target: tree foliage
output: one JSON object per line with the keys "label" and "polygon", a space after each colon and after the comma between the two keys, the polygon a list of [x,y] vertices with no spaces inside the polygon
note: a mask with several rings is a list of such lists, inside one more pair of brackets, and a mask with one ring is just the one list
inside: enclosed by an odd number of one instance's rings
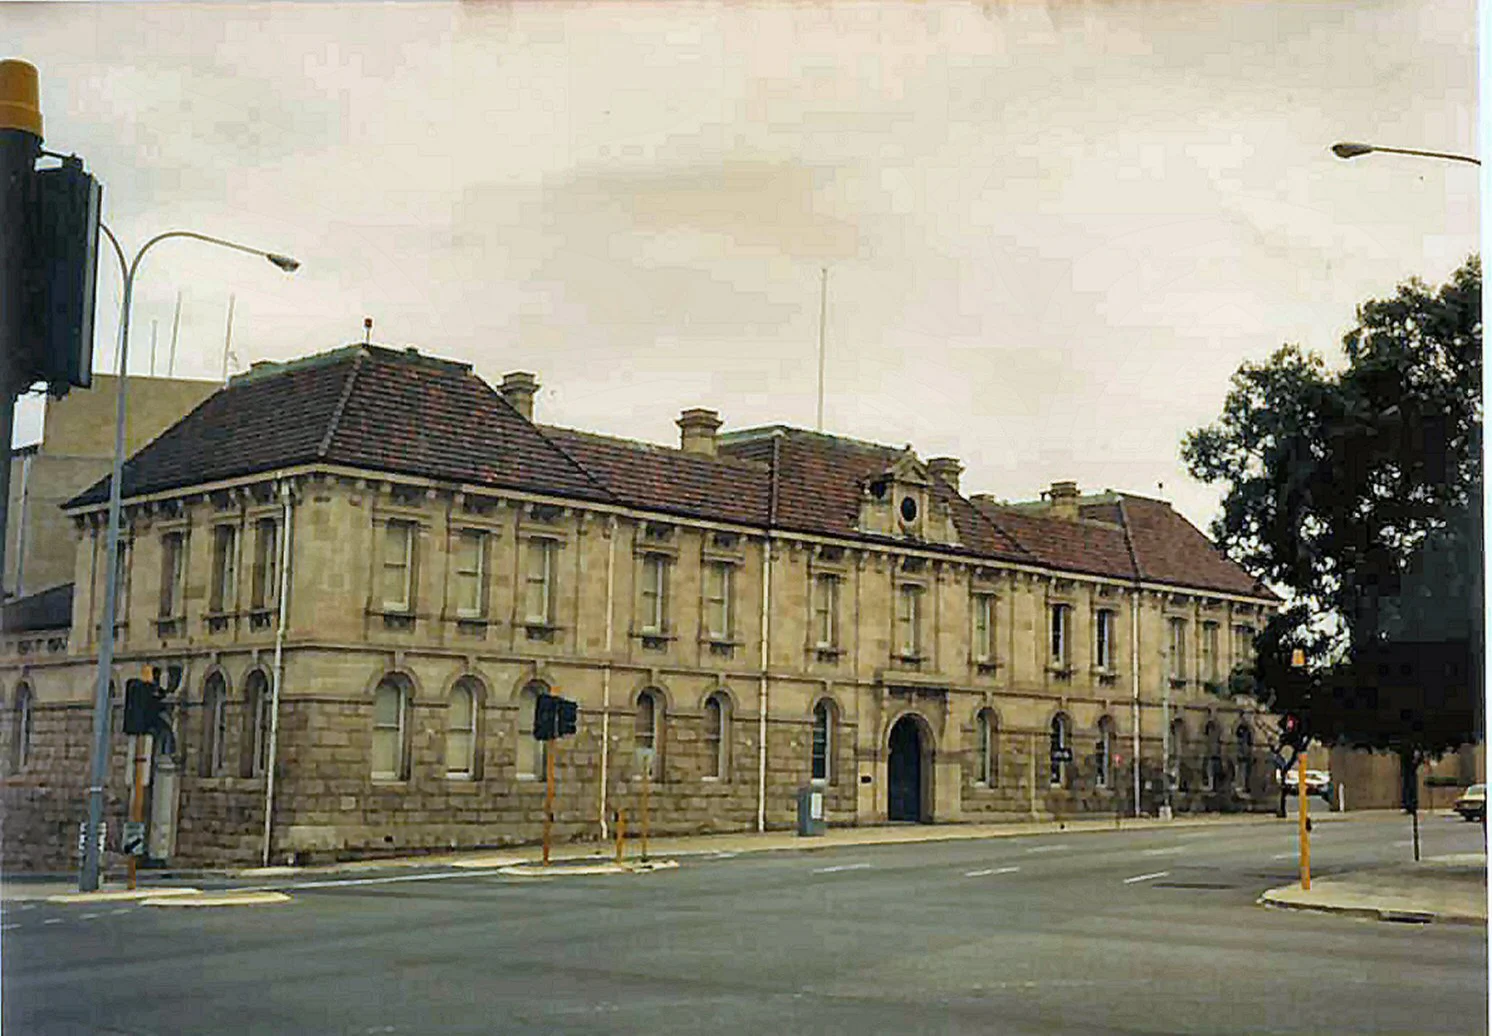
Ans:
{"label": "tree foliage", "polygon": [[[1410,279],[1390,298],[1362,303],[1343,343],[1343,362],[1332,368],[1322,357],[1287,344],[1261,364],[1246,364],[1235,374],[1220,419],[1185,436],[1182,455],[1193,476],[1228,489],[1211,533],[1233,559],[1286,594],[1289,603],[1261,633],[1252,670],[1235,676],[1234,689],[1246,686],[1269,707],[1302,713],[1316,737],[1423,754],[1442,751],[1476,737],[1473,702],[1480,700],[1481,558],[1481,269],[1473,256],[1438,290]],[[1461,651],[1476,664],[1441,677],[1445,656]],[[1440,682],[1428,701],[1402,678],[1412,670],[1416,681]],[[1289,664],[1294,650],[1304,650],[1310,666],[1303,673]]]}

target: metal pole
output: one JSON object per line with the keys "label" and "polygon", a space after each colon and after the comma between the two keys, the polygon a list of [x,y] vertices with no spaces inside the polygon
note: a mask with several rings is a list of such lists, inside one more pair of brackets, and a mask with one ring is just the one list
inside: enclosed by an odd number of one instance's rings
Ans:
{"label": "metal pole", "polygon": [[825,338],[828,267],[821,267],[821,300],[819,330],[819,356],[817,418],[816,430],[822,431],[824,420],[825,362]]}
{"label": "metal pole", "polygon": [[641,858],[644,863],[648,861],[648,841],[650,829],[650,792],[652,763],[651,758],[644,770],[643,805],[643,810],[641,842]]}
{"label": "metal pole", "polygon": [[1132,714],[1133,720],[1132,755],[1133,815],[1139,818],[1141,797],[1141,718],[1140,697],[1139,646],[1141,591],[1138,586],[1133,590],[1131,613]]}
{"label": "metal pole", "polygon": [[[143,752],[146,739],[141,735],[133,735],[132,740],[133,772],[133,786],[130,807],[130,818],[132,822],[138,823],[144,820],[144,786],[142,765],[146,761]],[[128,856],[127,864],[128,870],[128,889],[132,890],[136,889],[138,857],[132,850]]]}
{"label": "metal pole", "polygon": [[291,490],[287,481],[280,484],[283,508],[280,537],[280,553],[278,599],[278,618],[274,652],[274,680],[272,690],[271,715],[266,772],[265,809],[262,852],[262,866],[270,866],[271,841],[281,695],[284,671],[283,646],[288,614],[287,604],[289,579],[291,515]]}
{"label": "metal pole", "polygon": [[766,827],[767,718],[769,690],[770,642],[770,599],[772,548],[772,541],[770,531],[763,541],[761,624],[761,671],[758,706],[758,757],[757,832],[764,832]]}
{"label": "metal pole", "polygon": [[88,813],[80,891],[97,891],[99,884],[100,854],[96,836],[102,819],[104,790],[109,757],[109,686],[113,657],[115,630],[118,551],[121,503],[121,488],[125,433],[128,338],[134,275],[144,249],[125,273],[119,336],[120,369],[117,378],[115,438],[110,485],[104,571],[104,610],[99,631],[99,653],[96,682],[92,755],[88,790]]}
{"label": "metal pole", "polygon": [[157,350],[158,330],[158,320],[153,318],[151,322],[151,345],[149,374],[152,378],[155,374]]}
{"label": "metal pole", "polygon": [[175,361],[182,304],[182,291],[177,291],[169,352],[167,378],[174,376],[174,365]]}
{"label": "metal pole", "polygon": [[546,790],[543,835],[543,862],[546,867],[550,862],[551,830],[553,811],[554,785],[554,750],[557,743],[553,740],[545,741],[546,781]]}
{"label": "metal pole", "polygon": [[229,358],[231,354],[231,337],[234,309],[236,298],[235,294],[230,294],[227,316],[225,335],[225,342],[223,358],[223,383],[227,385],[229,378]]}
{"label": "metal pole", "polygon": [[614,573],[617,530],[617,519],[612,515],[608,519],[604,535],[608,541],[608,554],[606,584],[605,661],[602,672],[602,728],[600,762],[600,825],[602,841],[607,837],[607,809],[609,774],[611,663],[613,646]]}
{"label": "metal pole", "polygon": [[1308,797],[1306,785],[1307,751],[1303,748],[1298,757],[1298,798],[1300,861],[1301,886],[1303,890],[1310,890],[1310,849],[1309,840]]}

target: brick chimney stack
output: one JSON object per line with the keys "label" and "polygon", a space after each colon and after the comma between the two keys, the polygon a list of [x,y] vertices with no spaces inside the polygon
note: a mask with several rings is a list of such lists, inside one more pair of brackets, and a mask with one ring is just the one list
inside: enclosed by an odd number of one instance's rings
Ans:
{"label": "brick chimney stack", "polygon": [[538,384],[534,374],[526,372],[512,372],[505,375],[499,389],[503,397],[528,421],[533,422],[534,398],[538,389]]}
{"label": "brick chimney stack", "polygon": [[1048,495],[1050,500],[1052,513],[1057,517],[1075,521],[1078,517],[1079,490],[1076,481],[1057,481],[1052,483]]}
{"label": "brick chimney stack", "polygon": [[717,444],[716,433],[723,422],[716,411],[704,408],[685,409],[676,422],[680,429],[681,448],[684,452],[714,457],[717,453]]}
{"label": "brick chimney stack", "polygon": [[940,457],[927,460],[927,466],[930,474],[944,482],[956,492],[960,490],[960,477],[964,467],[958,459],[951,457]]}

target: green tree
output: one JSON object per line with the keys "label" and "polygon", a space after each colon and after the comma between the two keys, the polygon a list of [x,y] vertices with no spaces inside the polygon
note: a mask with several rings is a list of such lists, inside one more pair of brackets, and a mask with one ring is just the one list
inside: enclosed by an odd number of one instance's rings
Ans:
{"label": "green tree", "polygon": [[[1477,738],[1481,679],[1481,268],[1473,256],[1438,290],[1412,279],[1386,299],[1365,302],[1343,342],[1345,362],[1331,366],[1319,356],[1287,344],[1264,362],[1239,368],[1219,420],[1186,435],[1181,453],[1193,477],[1227,487],[1212,535],[1232,558],[1285,594],[1289,602],[1260,633],[1254,666],[1230,680],[1230,690],[1250,692],[1275,711],[1298,713],[1318,740],[1397,750],[1411,764]],[[1297,649],[1307,656],[1304,671],[1290,664]]]}

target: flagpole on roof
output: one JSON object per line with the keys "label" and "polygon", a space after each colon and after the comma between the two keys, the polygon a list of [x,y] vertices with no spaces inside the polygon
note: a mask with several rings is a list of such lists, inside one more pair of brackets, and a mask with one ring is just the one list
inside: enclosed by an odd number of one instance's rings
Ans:
{"label": "flagpole on roof", "polygon": [[229,378],[229,363],[234,310],[236,295],[230,294],[227,316],[225,335],[225,343],[223,357],[223,383],[227,385]]}
{"label": "flagpole on roof", "polygon": [[821,300],[819,330],[819,362],[816,430],[822,432],[824,421],[825,346],[825,328],[827,293],[827,283],[828,267],[821,267]]}
{"label": "flagpole on roof", "polygon": [[182,291],[177,291],[168,362],[168,377],[174,376],[174,368],[182,303]]}

